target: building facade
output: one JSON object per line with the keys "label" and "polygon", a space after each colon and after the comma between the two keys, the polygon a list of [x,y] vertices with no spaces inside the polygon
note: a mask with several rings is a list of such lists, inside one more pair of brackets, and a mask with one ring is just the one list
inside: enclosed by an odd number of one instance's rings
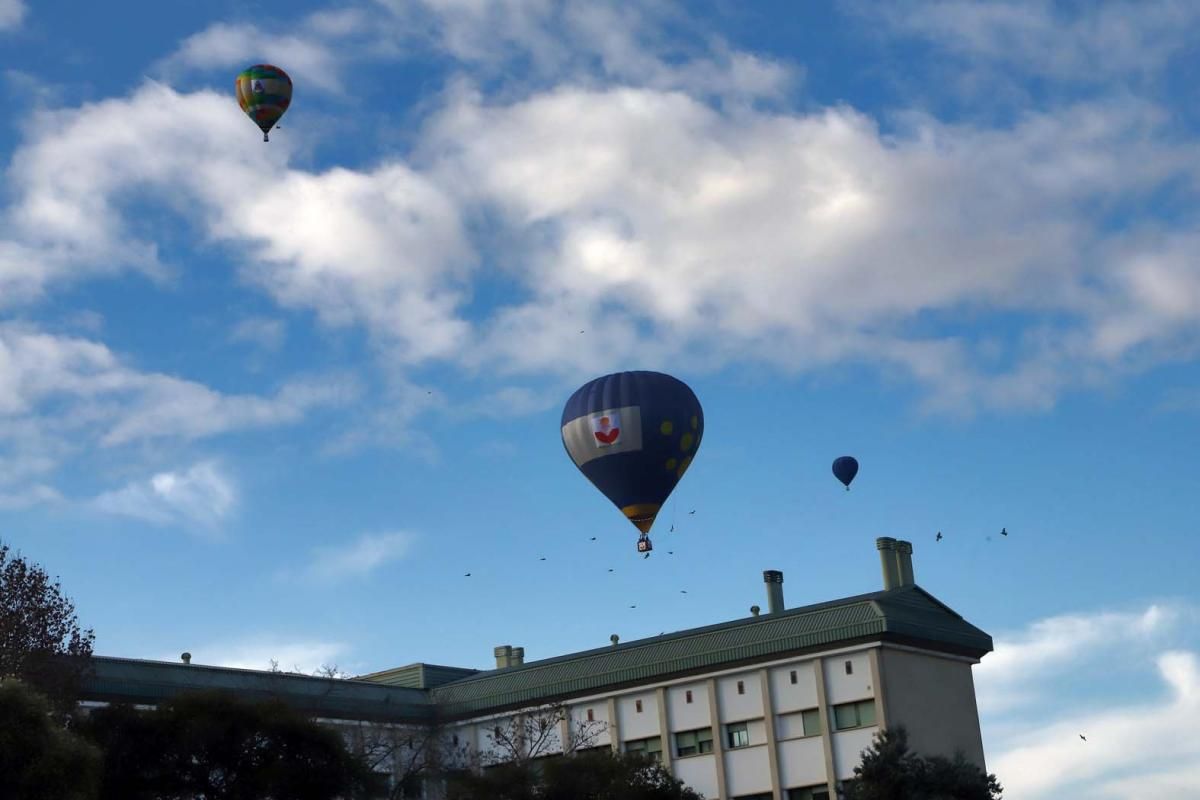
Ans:
{"label": "building facade", "polygon": [[[483,766],[514,756],[549,757],[599,747],[650,753],[690,786],[718,800],[808,800],[834,797],[879,729],[904,725],[914,751],[951,757],[958,751],[981,768],[985,766],[971,667],[993,648],[991,638],[914,583],[910,542],[877,539],[884,589],[796,609],[784,608],[781,572],[764,572],[769,609],[741,619],[630,642],[527,663],[522,648],[495,647],[496,668],[485,672],[419,663],[346,681],[173,663],[97,658],[88,701],[153,704],[183,690],[219,687],[251,697],[278,697],[342,729],[352,741],[386,734],[403,742],[384,769],[400,777],[429,736],[436,737],[439,750],[464,764]],[[545,726],[549,719],[554,727],[537,736],[537,752],[528,752],[530,724]]]}

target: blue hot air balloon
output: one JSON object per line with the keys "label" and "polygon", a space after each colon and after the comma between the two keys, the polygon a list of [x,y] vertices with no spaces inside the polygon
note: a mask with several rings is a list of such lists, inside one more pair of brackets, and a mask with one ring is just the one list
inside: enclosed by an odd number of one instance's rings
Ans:
{"label": "blue hot air balloon", "polygon": [[672,376],[648,370],[609,374],[586,383],[569,398],[563,411],[561,433],[567,453],[583,474],[642,532],[638,546],[639,553],[653,549],[647,536],[658,513],[690,465],[702,439],[704,429],[703,412],[697,397],[687,385]]}
{"label": "blue hot air balloon", "polygon": [[833,475],[846,486],[846,490],[849,491],[850,485],[858,472],[859,468],[857,460],[850,456],[843,456],[834,460],[832,467]]}

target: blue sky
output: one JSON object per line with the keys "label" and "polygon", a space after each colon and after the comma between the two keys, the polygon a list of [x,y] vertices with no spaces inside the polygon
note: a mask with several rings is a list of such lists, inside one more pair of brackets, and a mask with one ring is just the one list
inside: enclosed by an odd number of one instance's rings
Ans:
{"label": "blue sky", "polygon": [[[917,581],[996,638],[997,648],[976,670],[989,764],[1014,797],[1178,797],[1200,785],[1198,745],[1173,735],[1200,705],[1196,441],[1200,441],[1199,8],[1184,2],[1043,3],[1030,0],[788,3],[381,0],[332,3],[124,2],[92,10],[69,2],[0,0],[3,190],[0,199],[0,537],[59,576],[104,654],[260,667],[335,664],[354,675],[416,661],[487,668],[494,644],[522,645],[531,659],[738,617],[763,599],[761,570],[783,569],[789,606],[878,588],[877,535],[914,540]],[[557,431],[562,404],[578,384],[609,371],[662,369],[690,383],[706,409],[705,443],[655,529],[655,557],[637,558],[632,527],[569,463]],[[268,145],[235,105],[233,76],[260,61],[281,65],[295,80],[294,102]],[[849,452],[863,467],[849,494],[829,474],[830,461]]]}

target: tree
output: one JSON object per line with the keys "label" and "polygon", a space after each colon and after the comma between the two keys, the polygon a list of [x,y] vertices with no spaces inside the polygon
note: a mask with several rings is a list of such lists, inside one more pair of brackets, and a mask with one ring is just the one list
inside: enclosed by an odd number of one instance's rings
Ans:
{"label": "tree", "polygon": [[620,754],[604,751],[583,753],[569,757],[547,758],[540,763],[506,763],[486,769],[481,773],[464,772],[453,775],[448,783],[448,800],[703,800],[702,795],[687,787],[659,763],[642,754]]}
{"label": "tree", "polygon": [[855,777],[845,792],[846,800],[1000,800],[1002,788],[994,775],[986,774],[976,765],[967,761],[959,751],[952,760],[940,756],[920,757],[909,750],[905,728],[900,727],[876,732],[871,748],[864,751],[861,764],[855,768]]}
{"label": "tree", "polygon": [[85,729],[106,751],[100,800],[323,800],[351,796],[379,796],[366,767],[348,752],[340,736],[278,701],[247,702],[222,693],[192,693],[176,697],[150,712],[140,712],[118,705],[94,711]]}
{"label": "tree", "polygon": [[544,706],[516,714],[504,722],[494,725],[487,734],[490,745],[488,752],[482,755],[482,767],[503,763],[527,764],[554,754],[568,755],[591,748],[597,739],[607,728],[607,723],[596,720],[581,720],[573,717],[565,703],[551,703]]}
{"label": "tree", "polygon": [[64,712],[73,708],[83,679],[89,670],[94,634],[92,630],[80,630],[73,603],[62,595],[59,582],[51,579],[41,567],[11,553],[7,545],[0,543],[0,678],[18,677],[48,697],[57,711]]}
{"label": "tree", "polygon": [[90,800],[95,797],[100,767],[100,754],[94,747],[76,735],[56,725],[50,714],[51,706],[47,700],[19,680],[0,680],[0,797],[10,800]]}
{"label": "tree", "polygon": [[347,739],[352,750],[373,774],[386,774],[390,776],[390,785],[381,796],[389,800],[408,800],[424,797],[423,785],[427,780],[438,778],[457,765],[468,761],[466,745],[448,739],[440,725],[410,726],[360,722],[349,733]]}

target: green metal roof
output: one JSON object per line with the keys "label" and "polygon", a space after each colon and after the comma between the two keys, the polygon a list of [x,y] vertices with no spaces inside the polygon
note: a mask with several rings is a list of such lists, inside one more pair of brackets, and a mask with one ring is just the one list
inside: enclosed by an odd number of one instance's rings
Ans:
{"label": "green metal roof", "polygon": [[397,721],[459,718],[639,685],[871,640],[892,641],[978,659],[993,649],[992,639],[918,586],[913,585],[702,627],[485,672],[419,663],[345,680],[167,662],[95,657],[96,669],[85,690],[85,699],[152,704],[186,690],[225,689],[253,697],[277,697],[305,711],[327,717]]}
{"label": "green metal roof", "polygon": [[389,685],[421,689],[428,689],[478,674],[479,670],[421,663],[417,663],[356,677],[355,680],[369,681]]}
{"label": "green metal roof", "polygon": [[704,627],[490,671],[434,688],[430,693],[439,715],[454,718],[651,682],[871,639],[909,643],[978,659],[992,650],[992,638],[918,587],[910,586]]}
{"label": "green metal roof", "polygon": [[185,691],[225,690],[250,699],[279,699],[304,712],[328,718],[386,721],[425,721],[432,718],[433,711],[425,691],[367,681],[324,678],[295,674],[166,662],[94,656],[93,675],[85,681],[84,700],[154,705]]}

